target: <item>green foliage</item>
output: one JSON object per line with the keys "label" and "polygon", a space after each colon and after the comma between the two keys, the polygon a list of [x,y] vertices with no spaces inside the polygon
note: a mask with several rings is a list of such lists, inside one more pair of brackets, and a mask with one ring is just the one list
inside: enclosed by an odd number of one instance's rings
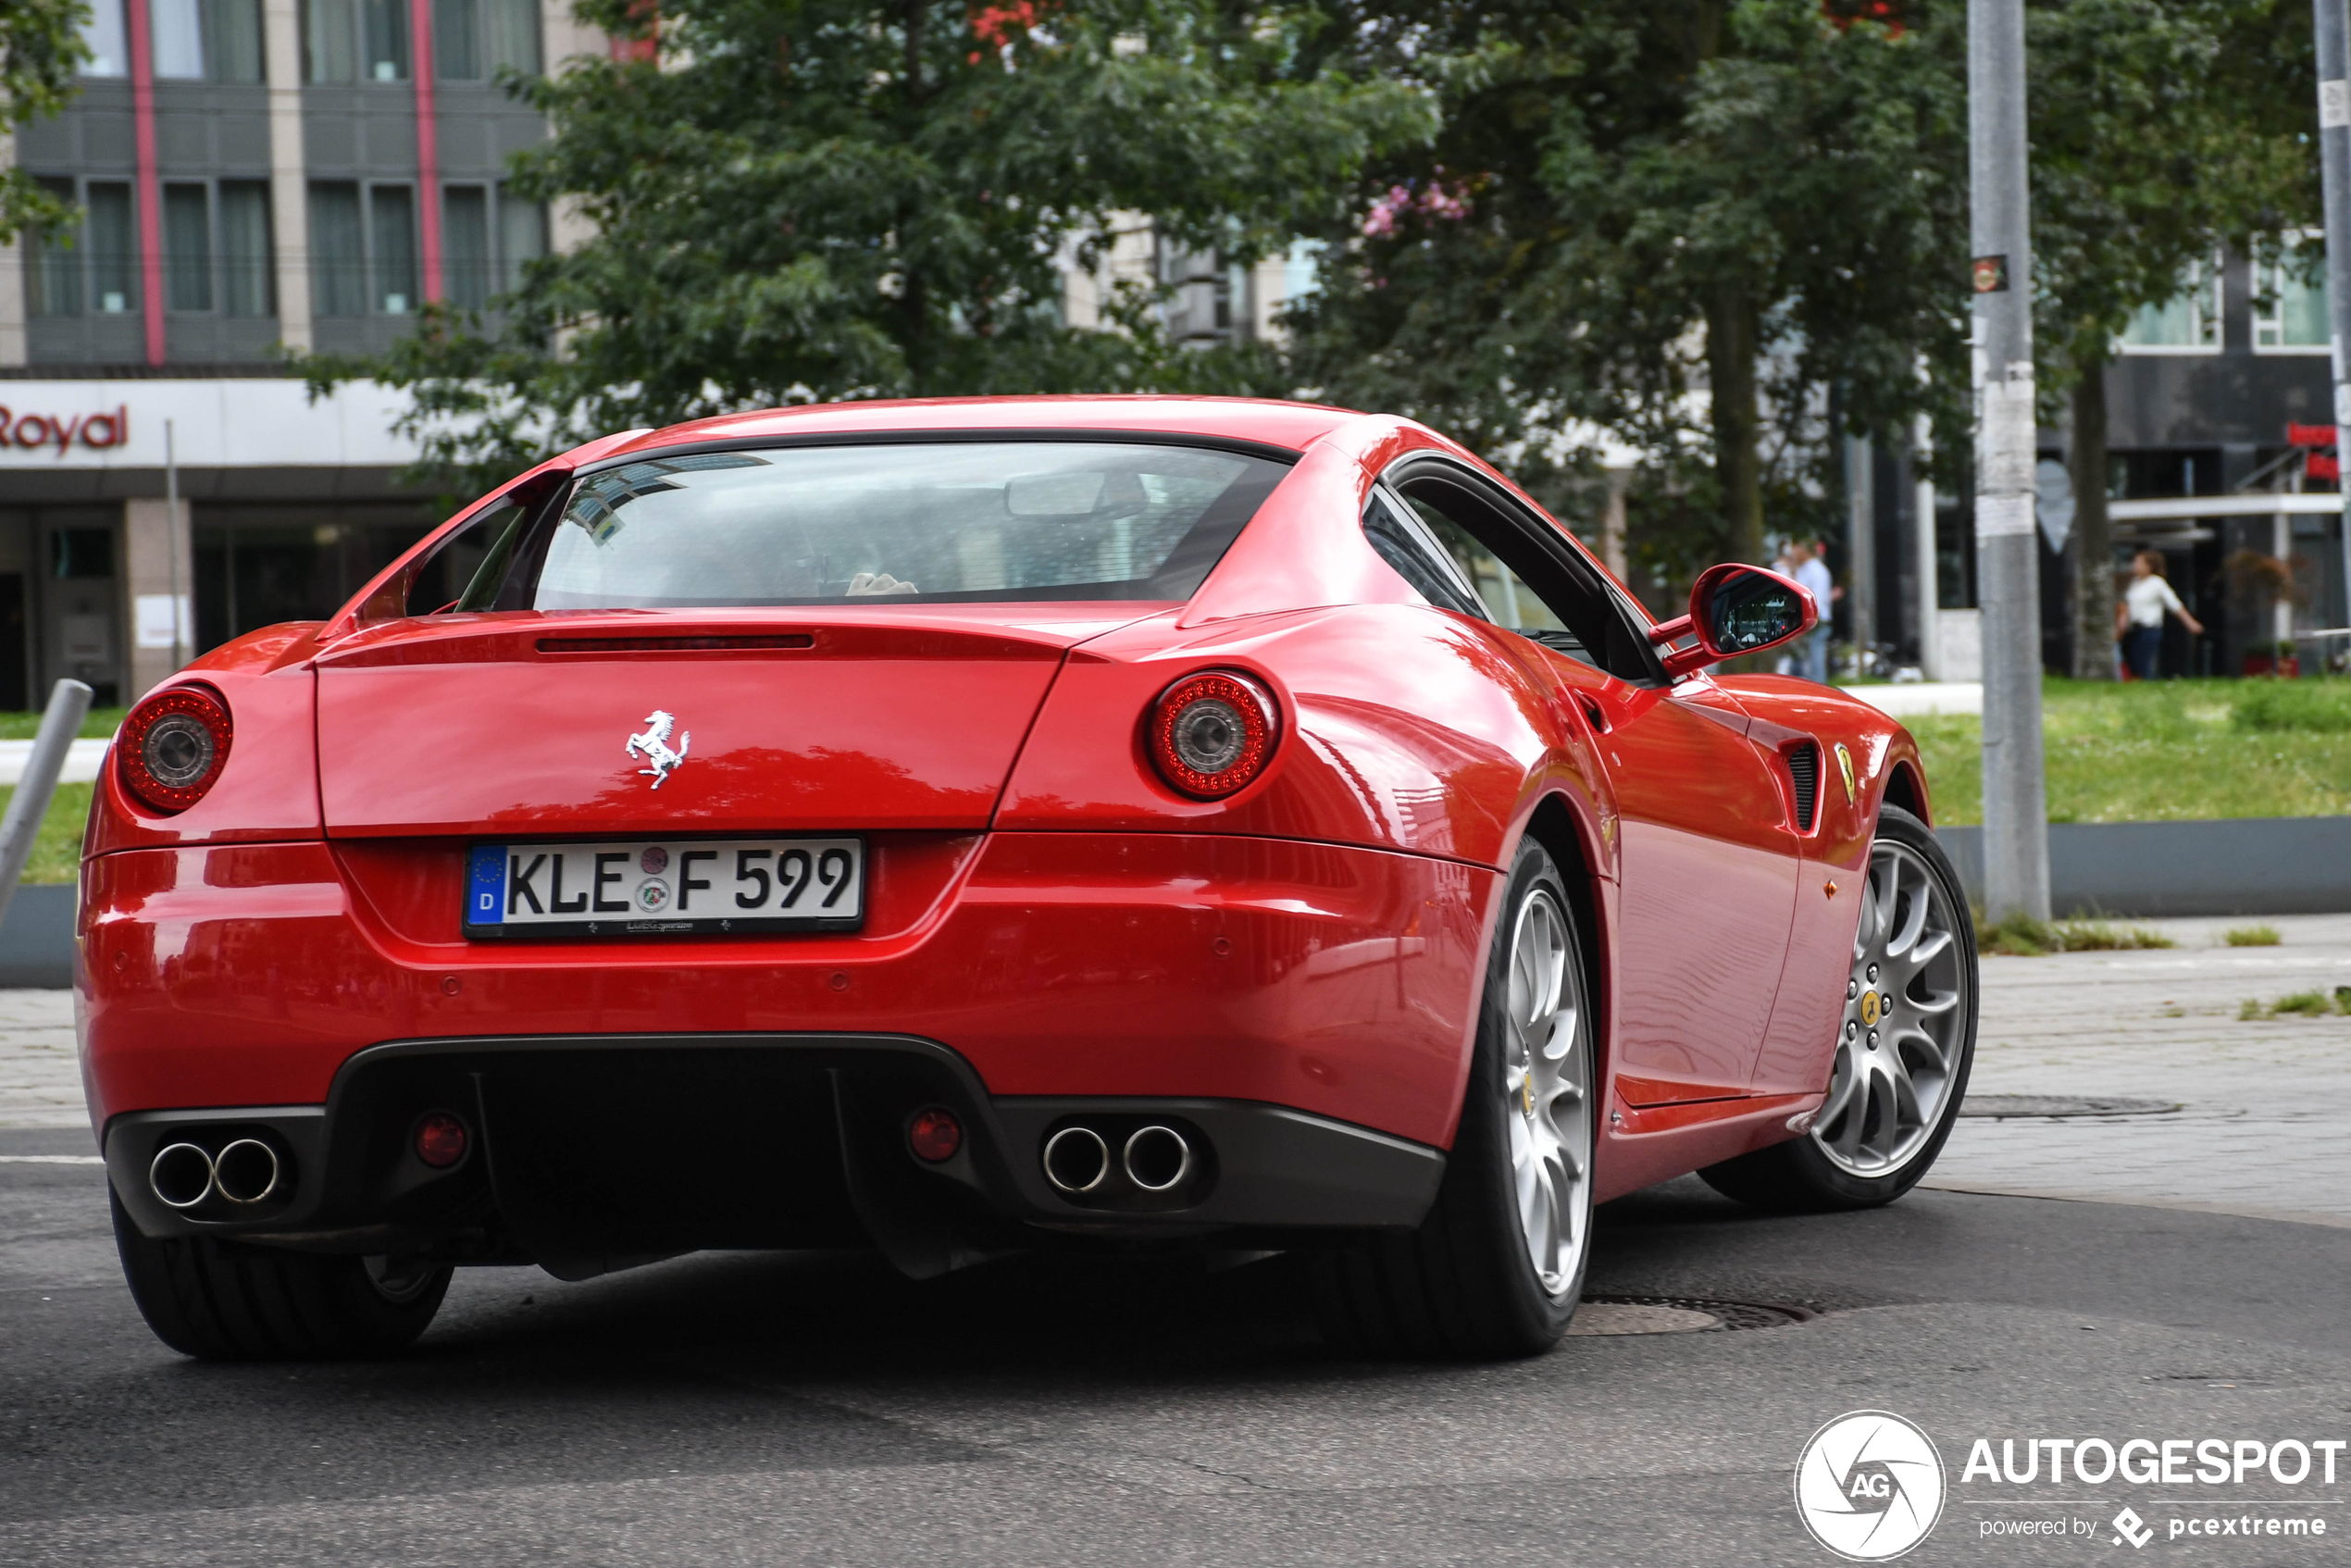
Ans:
{"label": "green foliage", "polygon": [[841,399],[1024,392],[1254,390],[1273,373],[1263,355],[1188,353],[1157,326],[1151,288],[1128,288],[1105,303],[1106,332],[1064,325],[1062,256],[1093,264],[1145,213],[1163,239],[1245,260],[1326,220],[1369,155],[1429,133],[1428,104],[1404,84],[1355,81],[1315,65],[1316,16],[1306,10],[1223,8],[1213,0],[1098,0],[1060,7],[1029,0],[975,11],[957,0],[703,0],[655,9],[630,0],[582,0],[581,17],[625,37],[657,22],[660,61],[575,60],[556,79],[509,82],[554,123],[554,140],[516,160],[517,189],[572,208],[594,229],[585,244],[533,265],[526,286],[489,318],[437,313],[383,362],[317,364],[315,381],[364,373],[414,391],[411,426],[434,465],[468,484],[493,478],[595,434],[761,406]]}
{"label": "green foliage", "polygon": [[[76,71],[90,56],[80,30],[90,15],[89,0],[7,0],[0,6],[0,133],[37,118],[57,115],[73,93]],[[43,230],[64,222],[69,209],[34,182],[23,169],[0,166],[0,244],[10,243],[25,229]]]}
{"label": "green foliage", "polygon": [[2275,927],[2263,923],[2250,926],[2229,928],[2222,936],[2223,944],[2233,948],[2278,946],[2282,940],[2281,934]]}
{"label": "green foliage", "polygon": [[2233,704],[2232,720],[2237,729],[2256,733],[2291,732],[2338,733],[2351,732],[2351,679],[2260,679],[2243,682]]}
{"label": "green foliage", "polygon": [[[1962,425],[1965,187],[1963,6],[1905,7],[1906,30],[1828,20],[1817,0],[1661,6],[1627,0],[1562,8],[1388,0],[1341,12],[1362,67],[1423,86],[1444,110],[1437,142],[1374,163],[1348,223],[1330,226],[1319,293],[1295,312],[1297,380],[1335,402],[1406,412],[1461,435],[1574,516],[1598,504],[1573,484],[1595,454],[1557,438],[1574,421],[1644,453],[1648,469],[1628,499],[1630,534],[1651,574],[1672,580],[1725,553],[1756,554],[1761,527],[1824,532],[1835,515],[1820,392],[1841,385],[1846,423],[1890,437],[1924,411],[1948,429]],[[1724,389],[1741,360],[1756,383],[1749,397]],[[1689,394],[1710,379],[1715,392],[1702,416]],[[1768,436],[1755,425],[1759,408],[1780,412]],[[1938,374],[1921,382],[1922,354]]]}
{"label": "green foliage", "polygon": [[[127,708],[94,708],[89,711],[77,733],[81,738],[98,739],[110,738],[118,728],[127,713]],[[37,735],[43,715],[37,711],[24,712],[0,712],[0,740],[30,740]]]}
{"label": "green foliage", "polygon": [[2266,1004],[2255,999],[2245,999],[2239,1011],[2240,1021],[2254,1021],[2283,1016],[2325,1016],[2338,1013],[2351,1015],[2351,987],[2337,987],[2332,995],[2323,990],[2313,989],[2289,994]]}
{"label": "green foliage", "polygon": [[2166,949],[2178,945],[2173,940],[2149,926],[2122,927],[2100,917],[2074,917],[2050,922],[2041,921],[2021,912],[2012,912],[1996,924],[1987,924],[1979,909],[1975,922],[1979,952],[1994,955],[2034,956],[2079,952]]}
{"label": "green foliage", "polygon": [[[2049,821],[2092,822],[2345,815],[2351,812],[2351,730],[2311,726],[2259,729],[2238,716],[2274,699],[2279,688],[2309,689],[2313,695],[2282,700],[2351,706],[2351,681],[2187,680],[2122,684],[2050,678],[2044,685],[2045,774]],[[1937,824],[1968,824],[1981,821],[1981,722],[1974,716],[1922,716],[1904,721],[1922,747]]]}
{"label": "green foliage", "polygon": [[2112,342],[2140,307],[2173,298],[2190,264],[2207,260],[2223,241],[2248,249],[2258,238],[2314,221],[2319,210],[2317,156],[2308,137],[2315,90],[2310,8],[2291,0],[2038,0],[2028,10],[2035,310],[2044,359],[2042,385],[2053,392],[2109,358]]}
{"label": "green foliage", "polygon": [[2152,927],[2121,927],[2098,916],[2073,916],[2070,919],[2036,919],[2019,909],[1995,924],[1985,924],[1984,912],[1978,909],[1975,913],[1975,951],[2014,959],[2037,959],[2052,952],[2123,952],[2139,948],[2176,948],[2180,944]]}
{"label": "green foliage", "polygon": [[[77,881],[81,840],[95,788],[92,783],[60,783],[40,825],[22,880],[28,884],[69,884]],[[11,787],[0,786],[0,811],[14,792]]]}

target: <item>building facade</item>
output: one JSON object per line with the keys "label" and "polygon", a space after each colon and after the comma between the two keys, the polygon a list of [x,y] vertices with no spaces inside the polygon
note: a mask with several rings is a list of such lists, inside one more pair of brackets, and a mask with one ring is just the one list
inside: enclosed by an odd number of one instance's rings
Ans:
{"label": "building facade", "polygon": [[564,218],[514,194],[501,180],[509,156],[543,139],[545,122],[496,84],[502,69],[532,73],[606,44],[573,21],[566,0],[94,0],[91,61],[77,98],[60,118],[29,124],[0,153],[81,210],[74,231],[0,248],[0,709],[37,705],[51,680],[69,675],[97,687],[101,703],[127,703],[195,653],[262,624],[322,614],[429,526],[429,498],[402,491],[397,476],[415,453],[390,434],[392,401],[364,384],[313,404],[287,364],[290,354],[378,352],[409,330],[425,302],[477,307],[566,235]]}

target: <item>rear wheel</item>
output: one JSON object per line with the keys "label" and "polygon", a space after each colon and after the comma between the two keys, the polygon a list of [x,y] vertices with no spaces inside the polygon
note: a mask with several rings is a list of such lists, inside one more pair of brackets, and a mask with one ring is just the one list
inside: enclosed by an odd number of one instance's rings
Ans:
{"label": "rear wheel", "polygon": [[1572,903],[1551,857],[1530,840],[1518,852],[1489,962],[1461,1123],[1432,1211],[1413,1232],[1375,1239],[1323,1259],[1318,1302],[1326,1334],[1343,1349],[1377,1353],[1490,1357],[1538,1353],[1558,1341],[1581,1294],[1591,1235],[1595,1098],[1590,1015]]}
{"label": "rear wheel", "polygon": [[207,1237],[157,1239],[143,1235],[116,1198],[112,1213],[119,1255],[134,1301],[157,1338],[182,1353],[207,1360],[320,1360],[361,1358],[390,1353],[413,1343],[435,1316],[454,1272],[450,1267],[389,1258],[311,1255],[248,1246]]}
{"label": "rear wheel", "polygon": [[1959,880],[1929,828],[1905,810],[1883,807],[1864,884],[1845,1012],[1840,1020],[1827,1095],[1804,1137],[1704,1169],[1700,1176],[1727,1196],[1765,1208],[1813,1210],[1868,1207],[1890,1201],[1916,1184],[1930,1169],[1948,1136],[1966,1089],[1976,1035],[1978,979],[1973,927]]}

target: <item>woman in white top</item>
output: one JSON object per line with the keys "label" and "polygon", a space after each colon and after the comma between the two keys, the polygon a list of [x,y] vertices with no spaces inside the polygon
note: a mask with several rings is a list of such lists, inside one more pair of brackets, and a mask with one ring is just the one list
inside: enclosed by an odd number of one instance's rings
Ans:
{"label": "woman in white top", "polygon": [[2116,628],[2130,672],[2139,680],[2158,679],[2164,616],[2168,614],[2177,616],[2192,634],[2202,635],[2204,627],[2187,609],[2162,574],[2162,561],[2158,552],[2141,551],[2133,559],[2132,577],[2116,609]]}

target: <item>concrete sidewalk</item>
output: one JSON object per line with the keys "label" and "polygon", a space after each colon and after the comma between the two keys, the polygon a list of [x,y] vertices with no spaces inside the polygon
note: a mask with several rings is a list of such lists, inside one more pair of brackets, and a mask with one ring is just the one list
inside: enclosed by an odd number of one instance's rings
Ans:
{"label": "concrete sidewalk", "polygon": [[[1984,960],[1984,1008],[1972,1093],[2144,1098],[2182,1106],[2160,1114],[1994,1121],[1963,1116],[1926,1185],[1954,1189],[2189,1208],[2351,1226],[2351,1016],[2240,1021],[2241,1002],[2351,984],[2351,915],[2274,917],[2283,946],[2236,950],[2215,945],[2226,920],[2148,921],[2182,944],[2171,950]],[[0,990],[0,1126],[85,1127],[68,991]]]}

